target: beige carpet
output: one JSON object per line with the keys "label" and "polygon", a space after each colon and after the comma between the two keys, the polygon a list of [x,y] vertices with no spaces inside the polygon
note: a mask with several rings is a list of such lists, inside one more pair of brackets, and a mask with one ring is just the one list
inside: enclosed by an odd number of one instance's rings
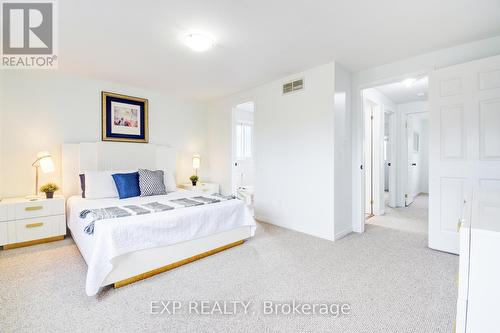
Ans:
{"label": "beige carpet", "polygon": [[[118,290],[108,288],[96,297],[87,297],[84,292],[86,265],[71,239],[25,248],[0,252],[0,332],[259,332],[423,332],[427,333],[452,332],[455,310],[458,257],[428,249],[425,235],[368,225],[364,234],[353,234],[335,243],[261,223],[256,237],[243,245]],[[183,314],[155,316],[150,314],[150,302],[154,300],[178,300],[184,302],[192,300],[236,300],[253,301],[250,314],[204,316]],[[337,303],[348,302],[352,309],[351,314],[340,318],[322,315],[264,316],[261,310],[263,300]]]}
{"label": "beige carpet", "polygon": [[385,207],[385,215],[374,216],[365,221],[369,224],[377,225],[389,228],[405,231],[418,233],[427,235],[428,231],[428,202],[429,198],[427,194],[419,194],[411,205],[407,207],[397,208]]}

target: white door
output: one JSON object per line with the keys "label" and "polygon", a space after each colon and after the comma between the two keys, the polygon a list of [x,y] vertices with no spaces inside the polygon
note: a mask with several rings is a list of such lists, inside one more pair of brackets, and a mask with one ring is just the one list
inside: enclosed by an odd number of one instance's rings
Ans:
{"label": "white door", "polygon": [[414,120],[412,116],[408,114],[406,122],[406,131],[407,153],[407,174],[406,181],[405,202],[405,206],[409,206],[414,201],[416,189],[416,183],[415,179],[417,175],[416,169],[417,167],[417,161],[415,157],[414,148],[415,141],[413,125],[414,125]]}
{"label": "white door", "polygon": [[500,324],[500,318],[497,313],[500,306],[500,286],[498,282],[500,278],[500,266],[498,262],[500,258],[500,225],[499,221],[500,209],[500,186],[496,189],[490,188],[479,193],[474,193],[472,205],[472,215],[470,223],[470,236],[468,284],[467,304],[466,319],[466,332],[470,333],[479,332],[498,332]]}
{"label": "white door", "polygon": [[395,112],[385,112],[384,114],[385,118],[384,121],[388,126],[387,137],[387,141],[384,137],[385,149],[384,149],[386,157],[385,160],[387,170],[386,175],[387,179],[386,180],[388,188],[389,194],[388,206],[395,208],[396,206],[396,173],[397,167],[395,163],[396,158],[396,151],[395,128]]}
{"label": "white door", "polygon": [[365,215],[369,216],[373,215],[373,147],[373,110],[372,103],[366,99],[364,99],[364,145],[364,157],[365,185]]}
{"label": "white door", "polygon": [[429,91],[430,113],[430,126],[429,237],[429,247],[435,249],[452,253],[459,253],[459,238],[456,225],[463,217],[464,205],[469,204],[472,191],[477,192],[484,188],[500,186],[500,55],[438,70],[431,74]]}

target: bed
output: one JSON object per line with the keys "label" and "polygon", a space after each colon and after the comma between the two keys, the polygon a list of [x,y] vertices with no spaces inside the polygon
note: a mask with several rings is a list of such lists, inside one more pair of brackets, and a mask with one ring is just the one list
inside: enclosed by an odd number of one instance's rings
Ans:
{"label": "bed", "polygon": [[176,209],[148,214],[105,219],[96,222],[92,235],[84,230],[89,221],[81,217],[80,213],[85,210],[114,206],[137,205],[153,202],[171,205],[172,201],[181,198],[190,198],[201,195],[207,197],[206,193],[178,189],[163,195],[122,199],[115,198],[89,199],[82,198],[79,183],[79,175],[82,171],[97,170],[131,170],[139,168],[160,169],[175,173],[177,161],[175,150],[165,146],[146,144],[142,145],[123,143],[100,142],[92,143],[64,144],[62,149],[63,169],[63,193],[67,200],[67,226],[88,267],[85,291],[90,296],[96,295],[103,286],[112,285],[117,288],[241,244],[247,239],[253,236],[256,228],[254,220],[244,202],[236,199],[222,200],[214,203]]}

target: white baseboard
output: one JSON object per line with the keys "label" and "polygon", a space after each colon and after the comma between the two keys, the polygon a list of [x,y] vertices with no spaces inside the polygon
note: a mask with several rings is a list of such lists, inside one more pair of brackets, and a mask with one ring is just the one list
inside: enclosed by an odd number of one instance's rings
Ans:
{"label": "white baseboard", "polygon": [[254,213],[254,219],[258,222],[260,222],[268,224],[282,228],[284,228],[283,227],[272,222],[273,220],[270,218],[266,216],[260,215],[258,215]]}
{"label": "white baseboard", "polygon": [[344,237],[354,231],[351,230],[353,229],[346,229],[346,230],[336,233],[335,232],[334,239],[335,241],[340,239]]}
{"label": "white baseboard", "polygon": [[260,215],[256,214],[254,210],[254,219],[258,221],[270,224],[274,224],[270,222],[272,220],[267,217]]}
{"label": "white baseboard", "polygon": [[269,224],[285,229],[305,234],[314,237],[331,241],[335,241],[335,238],[328,238],[321,235],[313,234],[306,231],[302,230],[295,229],[281,225],[272,222],[273,220],[265,216],[255,214],[257,215],[254,216],[255,220]]}

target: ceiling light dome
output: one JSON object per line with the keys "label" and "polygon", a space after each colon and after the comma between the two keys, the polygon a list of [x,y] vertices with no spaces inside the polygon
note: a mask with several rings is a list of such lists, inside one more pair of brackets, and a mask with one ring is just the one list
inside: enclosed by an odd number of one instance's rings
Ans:
{"label": "ceiling light dome", "polygon": [[214,42],[213,38],[206,34],[198,32],[193,32],[187,34],[184,39],[184,43],[191,49],[196,52],[203,52],[208,50],[214,46]]}

